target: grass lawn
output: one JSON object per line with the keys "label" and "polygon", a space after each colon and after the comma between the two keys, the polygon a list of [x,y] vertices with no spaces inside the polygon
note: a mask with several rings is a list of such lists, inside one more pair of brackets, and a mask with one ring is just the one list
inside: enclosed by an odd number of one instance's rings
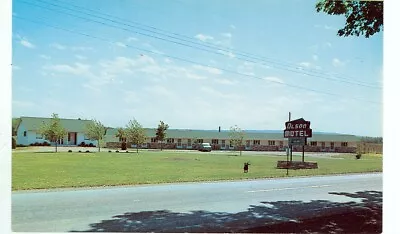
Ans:
{"label": "grass lawn", "polygon": [[[231,180],[280,177],[286,177],[286,169],[275,169],[278,160],[286,160],[286,156],[267,156],[253,155],[233,156],[231,152],[225,154],[195,153],[145,151],[138,153],[110,153],[106,152],[94,153],[74,153],[62,152],[56,153],[50,152],[42,153],[14,151],[12,155],[12,190],[20,190],[54,188],[123,185],[148,184],[175,182],[202,181]],[[382,156],[367,155],[356,161],[355,156],[339,155],[334,158],[321,158],[305,157],[306,161],[318,162],[319,169],[299,170],[289,170],[290,176],[305,176],[347,173],[370,172],[382,171]],[[243,163],[250,161],[249,173],[243,173]],[[302,160],[297,155],[293,160]]]}

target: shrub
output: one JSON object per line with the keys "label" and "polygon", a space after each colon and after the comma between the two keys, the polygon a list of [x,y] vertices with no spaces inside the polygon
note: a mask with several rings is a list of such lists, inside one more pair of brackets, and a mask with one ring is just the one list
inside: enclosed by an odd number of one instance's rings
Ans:
{"label": "shrub", "polygon": [[[17,143],[16,147],[28,147],[26,145],[18,144]],[[31,143],[31,145],[32,145],[32,144]]]}
{"label": "shrub", "polygon": [[107,152],[111,153],[113,151],[110,150]]}
{"label": "shrub", "polygon": [[16,145],[16,141],[12,136],[12,149],[16,149],[17,143]]}
{"label": "shrub", "polygon": [[129,153],[129,151],[126,151],[126,153]]}
{"label": "shrub", "polygon": [[94,147],[93,143],[91,143],[87,146],[91,147]]}
{"label": "shrub", "polygon": [[81,142],[79,145],[79,146],[84,147],[86,146],[85,142]]}
{"label": "shrub", "polygon": [[72,152],[72,150],[68,150],[68,152]]}
{"label": "shrub", "polygon": [[77,151],[80,153],[81,151],[82,150]]}
{"label": "shrub", "polygon": [[44,141],[43,144],[43,146],[51,146],[49,145],[51,144],[46,141]]}
{"label": "shrub", "polygon": [[122,150],[126,150],[127,149],[127,145],[126,142],[122,142],[121,147]]}
{"label": "shrub", "polygon": [[87,150],[86,149],[86,153],[89,153],[91,151]]}
{"label": "shrub", "polygon": [[360,159],[361,158],[361,154],[359,153],[357,154],[356,155],[356,159]]}
{"label": "shrub", "polygon": [[117,153],[120,151],[116,150],[116,154]]}

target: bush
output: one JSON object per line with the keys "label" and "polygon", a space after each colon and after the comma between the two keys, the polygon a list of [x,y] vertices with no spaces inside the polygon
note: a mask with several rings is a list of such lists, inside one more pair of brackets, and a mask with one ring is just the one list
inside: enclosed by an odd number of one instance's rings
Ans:
{"label": "bush", "polygon": [[80,153],[81,151],[82,150],[77,151]]}
{"label": "bush", "polygon": [[121,147],[122,150],[126,150],[127,148],[127,143],[126,142],[122,142]]}
{"label": "bush", "polygon": [[[17,143],[16,147],[28,147],[26,145],[18,144]],[[31,143],[31,145],[32,145],[32,144]]]}
{"label": "bush", "polygon": [[68,150],[68,152],[72,152],[72,150]]}
{"label": "bush", "polygon": [[50,146],[50,142],[49,144],[46,140],[45,143],[44,141],[42,145],[45,146]]}
{"label": "bush", "polygon": [[111,153],[113,151],[110,150],[107,152]]}
{"label": "bush", "polygon": [[91,151],[87,150],[86,149],[86,153],[89,153]]}
{"label": "bush", "polygon": [[129,151],[126,151],[126,153],[129,153]]}
{"label": "bush", "polygon": [[16,149],[17,143],[16,145],[16,141],[12,136],[12,149]]}
{"label": "bush", "polygon": [[79,146],[84,147],[86,146],[85,142],[81,142],[79,145]]}
{"label": "bush", "polygon": [[361,154],[359,153],[357,154],[356,155],[356,159],[360,159],[361,158]]}
{"label": "bush", "polygon": [[120,151],[116,150],[116,154],[117,153]]}
{"label": "bush", "polygon": [[93,143],[91,143],[87,146],[91,147],[94,147]]}

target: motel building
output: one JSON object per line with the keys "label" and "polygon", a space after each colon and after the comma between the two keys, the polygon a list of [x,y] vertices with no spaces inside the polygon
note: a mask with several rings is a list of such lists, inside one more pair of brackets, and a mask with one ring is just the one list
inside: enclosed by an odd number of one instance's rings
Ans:
{"label": "motel building", "polygon": [[[167,137],[163,143],[163,149],[192,149],[196,150],[199,144],[204,143],[210,143],[213,150],[234,150],[234,148],[230,143],[229,130],[201,130],[179,129],[169,129],[165,132]],[[360,142],[360,137],[354,135],[342,134],[313,133],[311,138],[307,138],[307,144],[304,151],[311,152],[333,152],[352,153],[356,152],[357,146]],[[288,138],[285,138],[283,132],[245,132],[244,145],[243,150],[252,151],[284,151],[288,144]],[[43,123],[47,123],[51,120],[50,118],[30,117],[20,117],[21,121],[17,127],[17,145],[29,145],[37,143],[49,142],[38,132]],[[67,135],[57,143],[61,146],[79,146],[81,143],[97,145],[97,141],[92,141],[85,136],[86,125],[92,120],[70,119],[60,119],[61,124],[67,131]],[[120,148],[122,143],[127,140],[116,137],[117,132],[117,128],[107,128],[106,135],[103,137],[107,148]],[[139,148],[155,149],[160,147],[160,143],[156,141],[156,129],[146,128],[147,139],[145,144],[141,145]],[[293,151],[302,151],[302,146],[293,146]],[[127,146],[136,147],[136,146],[128,142]],[[304,134],[299,132],[294,134]]]}
{"label": "motel building", "polygon": [[[168,129],[166,132],[166,139],[163,143],[163,149],[197,149],[199,143],[210,143],[213,150],[234,150],[234,148],[230,143],[229,130],[222,131],[216,130],[199,130],[177,129]],[[307,138],[307,144],[304,151],[311,152],[331,152],[352,153],[356,152],[357,145],[360,141],[360,137],[346,134],[339,134],[313,133],[311,138]],[[244,146],[243,150],[252,151],[284,151],[288,144],[288,140],[284,136],[282,131],[281,133],[255,132],[246,132],[244,140]],[[107,147],[112,148],[120,148],[122,143],[127,139],[116,138],[117,129],[108,129],[106,133],[105,139]],[[144,148],[155,149],[160,147],[160,143],[156,141],[156,129],[146,129],[147,138],[146,143],[139,147]],[[293,146],[293,151],[302,151],[302,146]],[[128,142],[128,146],[135,147],[135,146]]]}
{"label": "motel building", "polygon": [[[17,145],[23,145],[27,146],[36,143],[42,143],[47,142],[53,144],[44,138],[39,132],[39,130],[44,123],[48,124],[51,120],[51,118],[29,117],[20,117],[20,121],[17,127]],[[60,119],[60,124],[67,130],[67,134],[64,138],[59,140],[58,143],[59,146],[77,146],[83,142],[86,144],[90,144],[97,145],[97,141],[93,141],[89,139],[85,136],[85,129],[87,124],[91,122],[91,120],[71,119]]]}

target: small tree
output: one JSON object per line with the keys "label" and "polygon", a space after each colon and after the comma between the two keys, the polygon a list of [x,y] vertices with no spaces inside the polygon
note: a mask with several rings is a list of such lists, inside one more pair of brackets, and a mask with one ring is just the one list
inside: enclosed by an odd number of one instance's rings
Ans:
{"label": "small tree", "polygon": [[125,132],[126,136],[128,142],[131,142],[136,145],[137,152],[138,154],[138,151],[139,145],[144,144],[146,140],[146,132],[145,130],[139,122],[135,119],[133,119],[127,124]]}
{"label": "small tree", "polygon": [[120,141],[126,141],[123,139],[127,137],[126,136],[125,132],[123,128],[117,128],[117,132],[115,136],[120,139],[122,140]]}
{"label": "small tree", "polygon": [[53,113],[51,119],[49,123],[43,123],[39,130],[39,133],[43,135],[45,139],[46,139],[54,143],[55,143],[55,152],[57,152],[58,141],[64,137],[67,133],[66,129],[61,125],[61,122],[58,116],[58,114]]}
{"label": "small tree", "polygon": [[236,150],[239,149],[240,153],[240,157],[242,154],[242,148],[244,144],[245,132],[242,130],[236,125],[232,127],[231,126],[229,135],[230,139],[230,144],[232,144]]}
{"label": "small tree", "polygon": [[163,142],[165,140],[166,136],[166,131],[169,127],[167,123],[166,125],[163,121],[160,121],[160,125],[159,123],[157,130],[156,131],[156,139],[157,141],[161,141],[161,150],[162,152]]}
{"label": "small tree", "polygon": [[91,122],[86,125],[85,134],[89,139],[98,141],[97,142],[98,148],[98,152],[100,152],[100,142],[103,138],[105,134],[106,129],[104,125],[99,121],[93,119]]}

